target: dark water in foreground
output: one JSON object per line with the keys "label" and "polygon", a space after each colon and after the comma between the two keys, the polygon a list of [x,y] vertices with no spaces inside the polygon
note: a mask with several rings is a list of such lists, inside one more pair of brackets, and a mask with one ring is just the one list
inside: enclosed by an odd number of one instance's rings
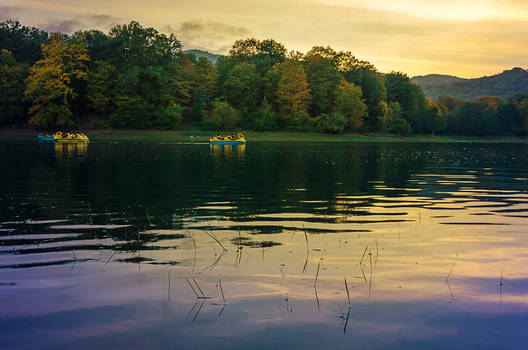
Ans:
{"label": "dark water in foreground", "polygon": [[176,145],[49,145],[0,143],[0,349],[93,349],[97,348],[160,349],[523,349],[528,339],[528,144],[250,144],[243,148],[211,148],[206,144]]}

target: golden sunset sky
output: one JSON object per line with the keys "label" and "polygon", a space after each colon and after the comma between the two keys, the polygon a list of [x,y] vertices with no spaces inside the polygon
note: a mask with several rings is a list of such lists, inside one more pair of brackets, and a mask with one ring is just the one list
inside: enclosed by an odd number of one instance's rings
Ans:
{"label": "golden sunset sky", "polygon": [[106,31],[114,24],[136,20],[145,26],[152,26],[165,33],[174,32],[187,49],[197,48],[217,53],[226,53],[234,40],[247,37],[272,38],[284,44],[288,49],[305,52],[315,45],[328,45],[337,50],[349,50],[359,58],[373,62],[382,73],[394,70],[405,72],[411,76],[434,73],[455,75],[468,78],[495,74],[513,67],[527,67],[528,47],[528,0],[269,0],[265,1],[241,0],[2,0],[0,7],[0,20],[15,18],[27,25],[37,26],[50,31],[72,32],[76,30],[96,28]]}

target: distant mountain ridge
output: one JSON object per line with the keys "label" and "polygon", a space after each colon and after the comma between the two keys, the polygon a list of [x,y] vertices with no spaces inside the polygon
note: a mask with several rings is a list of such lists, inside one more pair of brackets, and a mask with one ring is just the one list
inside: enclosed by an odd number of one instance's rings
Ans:
{"label": "distant mountain ridge", "polygon": [[433,74],[413,77],[412,81],[420,86],[426,95],[436,100],[439,96],[449,96],[464,100],[474,100],[484,95],[491,96],[499,96],[504,99],[509,97],[518,93],[528,93],[528,70],[517,67],[510,70],[506,70],[499,74],[472,79],[466,79],[448,75]]}
{"label": "distant mountain ridge", "polygon": [[208,59],[212,64],[215,64],[220,57],[223,57],[223,55],[210,53],[211,52],[200,50],[194,49],[192,50],[185,50],[184,53],[188,54],[192,54],[196,56],[197,58],[204,57]]}

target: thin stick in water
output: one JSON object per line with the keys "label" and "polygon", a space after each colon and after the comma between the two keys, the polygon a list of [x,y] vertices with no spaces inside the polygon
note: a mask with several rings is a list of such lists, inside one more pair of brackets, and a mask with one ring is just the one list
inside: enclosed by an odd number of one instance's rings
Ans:
{"label": "thin stick in water", "polygon": [[202,290],[195,279],[194,278],[193,276],[193,280],[196,286],[202,295],[203,299],[204,298],[206,297]]}
{"label": "thin stick in water", "polygon": [[367,245],[364,251],[361,259],[359,264],[362,265],[362,263],[364,259],[364,257],[368,248],[368,247]]}
{"label": "thin stick in water", "polygon": [[458,254],[456,254],[455,261],[454,261],[452,266],[445,280],[448,281],[454,269],[457,262],[458,256]]}
{"label": "thin stick in water", "polygon": [[199,297],[199,296],[197,292],[190,282],[185,276],[184,278],[187,282],[195,294],[198,299]]}
{"label": "thin stick in water", "polygon": [[206,234],[218,243],[224,251],[228,251],[227,250],[224,245],[220,242],[212,232],[211,233],[205,230],[203,232]]}
{"label": "thin stick in water", "polygon": [[306,244],[306,248],[308,252],[309,250],[309,246],[307,233],[305,229],[304,228],[304,224],[303,226],[303,230],[305,238]]}
{"label": "thin stick in water", "polygon": [[314,287],[316,286],[318,278],[318,276],[320,268],[321,261],[319,261],[317,269],[315,278],[314,283]]}
{"label": "thin stick in water", "polygon": [[349,293],[349,289],[347,284],[346,275],[344,281],[344,282],[346,290],[348,301],[349,308],[351,305],[350,297]]}
{"label": "thin stick in water", "polygon": [[219,278],[219,285],[220,289],[224,304],[227,304],[225,298],[225,297],[222,286],[221,281]]}
{"label": "thin stick in water", "polygon": [[170,303],[171,291],[171,283],[170,285],[171,280],[170,279],[171,271],[168,271],[168,300]]}

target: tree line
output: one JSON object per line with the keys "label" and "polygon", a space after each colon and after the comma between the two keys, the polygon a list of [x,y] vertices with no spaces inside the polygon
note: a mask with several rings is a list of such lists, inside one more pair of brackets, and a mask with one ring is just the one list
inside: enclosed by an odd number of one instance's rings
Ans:
{"label": "tree line", "polygon": [[166,35],[153,28],[145,28],[137,22],[114,26],[107,34],[97,30],[79,31],[71,35],[50,33],[9,20],[0,24],[0,126],[25,126],[47,129],[83,127],[98,128],[147,128],[170,129],[193,127],[207,130],[314,131],[333,133],[354,132],[379,132],[406,135],[413,133],[450,133],[480,135],[495,134],[526,134],[528,130],[528,94],[516,95],[505,102],[495,97],[483,97],[470,103],[443,96],[436,101],[425,96],[420,87],[412,82],[408,76],[400,72],[380,73],[371,63],[357,59],[350,51],[337,51],[329,47],[315,46],[307,52],[288,51],[284,45],[274,40],[245,39],[236,41],[227,55],[220,58],[214,65],[205,58],[183,53],[181,43],[174,34]]}

